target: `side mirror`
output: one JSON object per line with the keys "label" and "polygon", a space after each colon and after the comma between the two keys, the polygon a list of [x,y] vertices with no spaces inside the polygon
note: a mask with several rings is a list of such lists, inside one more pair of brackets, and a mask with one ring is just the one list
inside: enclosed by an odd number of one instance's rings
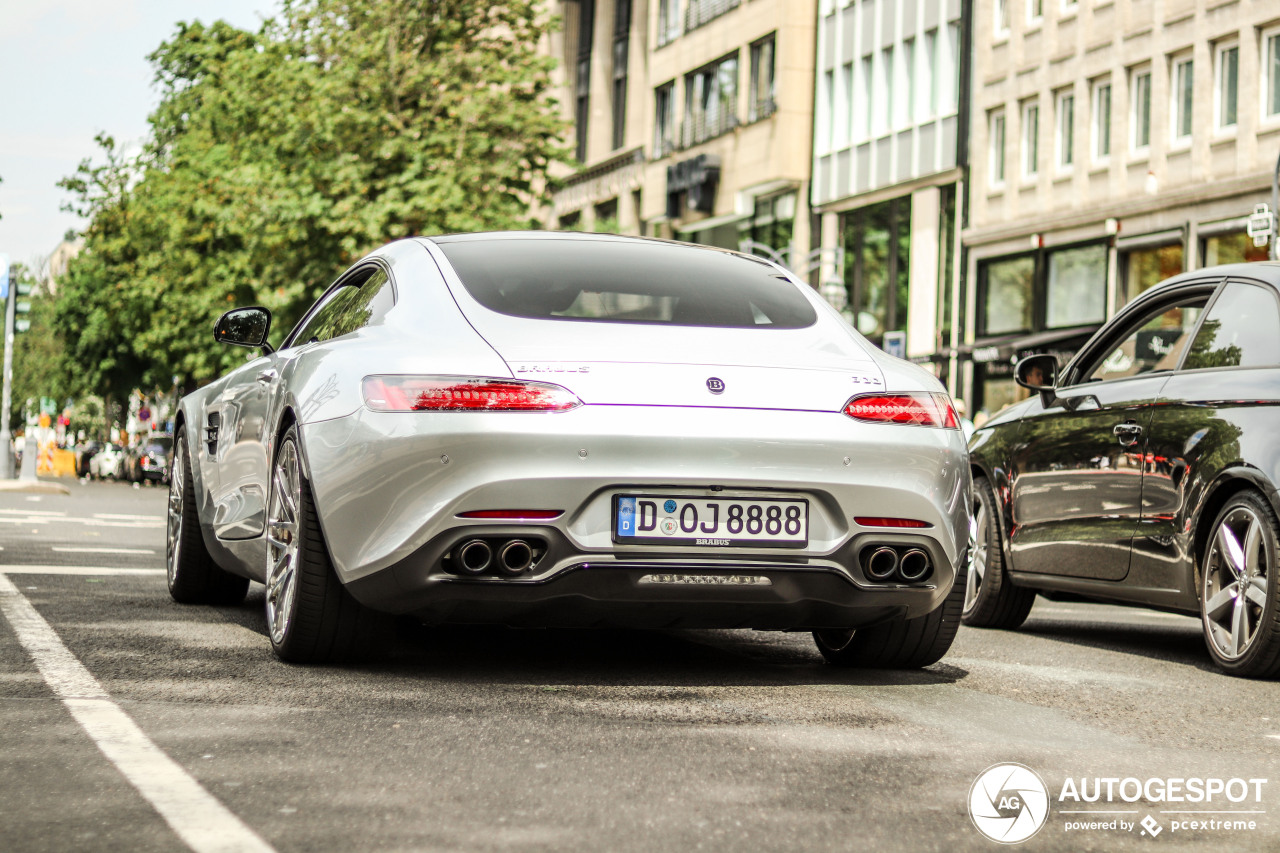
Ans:
{"label": "side mirror", "polygon": [[1019,361],[1015,368],[1015,380],[1018,385],[1039,393],[1046,409],[1057,399],[1054,390],[1057,378],[1058,366],[1056,356],[1044,354],[1029,356]]}
{"label": "side mirror", "polygon": [[269,353],[274,351],[267,341],[271,320],[271,314],[266,308],[254,306],[234,309],[223,314],[215,325],[214,336],[217,342],[264,349]]}

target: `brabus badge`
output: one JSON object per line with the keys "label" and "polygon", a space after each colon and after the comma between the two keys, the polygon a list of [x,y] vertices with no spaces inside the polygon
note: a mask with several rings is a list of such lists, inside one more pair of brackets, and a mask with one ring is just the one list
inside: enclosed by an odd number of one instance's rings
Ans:
{"label": "brabus badge", "polygon": [[710,392],[717,395],[723,393],[725,389],[725,383],[720,379],[716,377],[710,377],[706,383],[707,387]]}

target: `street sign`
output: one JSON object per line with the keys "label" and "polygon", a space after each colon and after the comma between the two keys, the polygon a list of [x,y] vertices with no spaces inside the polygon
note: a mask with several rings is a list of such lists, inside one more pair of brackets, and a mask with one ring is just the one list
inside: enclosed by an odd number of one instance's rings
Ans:
{"label": "street sign", "polygon": [[7,254],[0,254],[0,299],[8,299],[9,282],[10,262]]}
{"label": "street sign", "polygon": [[1255,248],[1267,245],[1271,238],[1275,227],[1274,215],[1267,203],[1262,203],[1255,206],[1254,211],[1247,221],[1246,231],[1253,240]]}
{"label": "street sign", "polygon": [[906,354],[906,333],[902,331],[891,331],[884,334],[883,344],[882,348],[888,354],[900,358],[905,358]]}

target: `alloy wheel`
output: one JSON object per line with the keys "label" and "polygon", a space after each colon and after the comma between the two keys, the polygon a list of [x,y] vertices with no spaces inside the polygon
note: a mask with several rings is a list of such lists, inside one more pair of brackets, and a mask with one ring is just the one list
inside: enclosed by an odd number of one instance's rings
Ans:
{"label": "alloy wheel", "polygon": [[291,441],[285,441],[281,446],[273,471],[267,535],[268,543],[266,583],[266,611],[269,630],[273,643],[282,643],[289,627],[297,586],[299,549],[301,492],[301,476],[296,445]]}
{"label": "alloy wheel", "polygon": [[185,510],[183,489],[185,478],[185,463],[181,446],[175,452],[168,498],[167,521],[167,575],[170,586],[175,581],[181,556],[181,543],[183,531],[183,518]]}
{"label": "alloy wheel", "polygon": [[1221,519],[1211,541],[1204,571],[1202,595],[1205,632],[1217,653],[1226,661],[1238,660],[1248,651],[1259,631],[1266,606],[1270,576],[1275,559],[1269,537],[1264,532],[1263,521],[1251,507],[1242,505],[1236,507]]}
{"label": "alloy wheel", "polygon": [[967,613],[975,606],[986,572],[989,556],[988,552],[990,545],[988,508],[985,502],[975,494],[969,525],[969,561],[963,610]]}

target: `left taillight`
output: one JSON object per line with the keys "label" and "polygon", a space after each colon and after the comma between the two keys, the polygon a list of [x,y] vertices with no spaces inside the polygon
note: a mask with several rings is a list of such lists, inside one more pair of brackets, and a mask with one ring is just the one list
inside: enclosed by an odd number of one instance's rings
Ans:
{"label": "left taillight", "polygon": [[561,386],[547,383],[479,377],[393,375],[376,375],[363,378],[362,389],[365,403],[371,410],[381,412],[440,411],[487,411],[562,412],[583,405],[576,395]]}
{"label": "left taillight", "polygon": [[849,417],[862,421],[954,429],[959,429],[959,421],[954,407],[948,395],[939,393],[916,393],[912,394],[868,394],[856,396],[849,400],[843,411]]}

